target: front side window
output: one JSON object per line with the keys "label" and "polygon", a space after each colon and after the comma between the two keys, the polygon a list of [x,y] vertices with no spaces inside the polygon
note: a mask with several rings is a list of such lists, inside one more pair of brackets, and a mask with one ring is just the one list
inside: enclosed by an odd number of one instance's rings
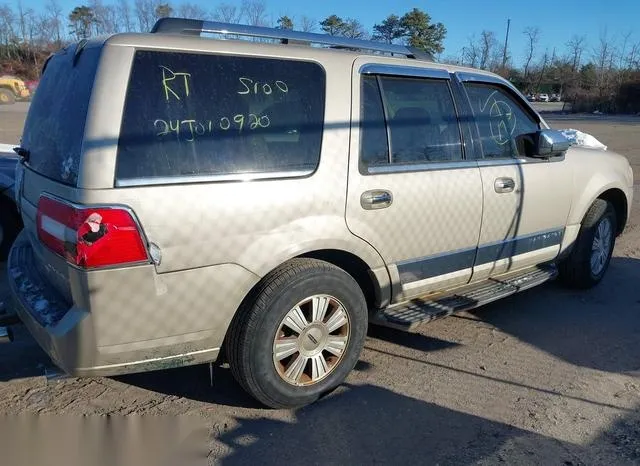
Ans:
{"label": "front side window", "polygon": [[324,116],[325,78],[324,70],[315,63],[289,60],[204,54],[149,51],[136,51],[128,87],[119,139],[116,171],[118,181],[160,178],[249,174],[256,173],[312,173],[319,163]]}
{"label": "front side window", "polygon": [[480,83],[465,83],[465,87],[470,100],[471,106],[478,129],[483,152],[485,158],[516,158],[525,154],[523,146],[524,142],[523,136],[536,132],[539,128],[538,124],[530,114],[505,90],[499,86]]}
{"label": "front side window", "polygon": [[462,148],[460,130],[453,99],[448,82],[444,80],[382,76],[374,77],[366,76],[362,81],[361,124],[361,164],[368,166],[391,164],[419,164],[462,160]]}

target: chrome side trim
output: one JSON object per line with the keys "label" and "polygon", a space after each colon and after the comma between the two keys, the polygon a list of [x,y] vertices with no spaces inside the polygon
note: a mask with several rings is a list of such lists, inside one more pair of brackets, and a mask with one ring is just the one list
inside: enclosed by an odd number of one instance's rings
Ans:
{"label": "chrome side trim", "polygon": [[116,180],[115,187],[127,187],[150,186],[162,185],[183,184],[219,182],[241,182],[276,179],[297,178],[308,176],[314,173],[314,170],[307,170],[303,171],[284,171],[265,173],[253,173],[241,174],[219,175],[186,176],[135,178],[120,180]]}
{"label": "chrome side trim", "polygon": [[477,266],[496,261],[546,248],[552,246],[556,246],[561,244],[565,229],[562,228],[538,232],[483,245],[478,248],[475,264]]}
{"label": "chrome side trim", "polygon": [[458,271],[471,267],[475,267],[522,254],[560,245],[564,236],[565,228],[537,232],[500,241],[483,244],[476,248],[466,248],[443,253],[439,253],[431,256],[405,260],[396,263],[402,285],[440,276]]}
{"label": "chrome side trim", "polygon": [[432,256],[402,261],[397,263],[398,272],[403,285],[463,270],[472,268],[476,254],[476,247],[436,254]]}
{"label": "chrome side trim", "polygon": [[444,79],[450,79],[450,73],[443,69],[424,68],[420,67],[388,65],[369,63],[361,66],[359,70],[359,74],[371,74],[390,75],[425,78]]}

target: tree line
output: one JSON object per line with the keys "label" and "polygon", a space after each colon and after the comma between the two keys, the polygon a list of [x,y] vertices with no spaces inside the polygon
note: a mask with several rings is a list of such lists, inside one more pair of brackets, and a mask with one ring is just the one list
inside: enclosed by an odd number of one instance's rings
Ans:
{"label": "tree line", "polygon": [[597,42],[590,44],[585,36],[575,35],[568,41],[549,50],[540,48],[542,33],[538,27],[526,27],[520,32],[524,37],[523,61],[519,67],[514,65],[508,49],[498,39],[494,32],[485,30],[479,36],[471,36],[457,56],[448,56],[443,61],[454,64],[484,69],[497,73],[508,79],[524,93],[559,93],[565,101],[571,102],[574,111],[640,112],[640,42],[634,42],[632,32],[622,33],[614,37],[605,29],[600,33]]}
{"label": "tree line", "polygon": [[374,27],[374,31],[371,35],[357,19],[341,17],[335,14],[318,21],[305,15],[297,19],[287,15],[273,18],[263,0],[243,0],[241,4],[221,3],[208,11],[196,3],[183,3],[175,6],[169,2],[154,0],[112,0],[111,4],[99,0],[90,0],[86,3],[75,7],[67,14],[63,11],[58,0],[48,0],[41,12],[23,6],[19,0],[15,9],[7,4],[0,5],[0,45],[6,46],[29,43],[34,46],[46,47],[73,40],[122,32],[148,32],[159,18],[173,16],[293,29],[309,32],[323,32],[327,34],[389,42],[403,42],[430,52],[441,52],[446,30],[441,23],[432,23],[429,15],[416,7],[401,17],[392,15]]}
{"label": "tree line", "polygon": [[264,0],[244,0],[238,4],[223,1],[207,9],[194,2],[174,4],[166,0],[90,0],[66,12],[57,0],[47,0],[40,11],[24,7],[21,0],[14,4],[0,4],[0,73],[18,74],[28,78],[36,78],[42,62],[50,52],[71,41],[121,32],[148,32],[160,17],[175,16],[322,33],[353,38],[405,44],[431,53],[444,62],[489,70],[506,77],[525,93],[534,92],[559,93],[574,103],[574,108],[598,107],[602,111],[640,111],[640,101],[640,54],[640,42],[633,42],[631,33],[615,38],[603,31],[596,44],[589,44],[585,36],[577,36],[551,50],[540,48],[542,33],[538,27],[527,27],[512,34],[522,34],[526,40],[522,63],[515,63],[508,45],[494,31],[484,30],[469,38],[461,50],[444,56],[444,41],[448,31],[442,23],[434,22],[428,13],[416,7],[399,16],[393,14],[382,19],[369,30],[356,19],[335,14],[319,19],[307,16],[273,15]]}

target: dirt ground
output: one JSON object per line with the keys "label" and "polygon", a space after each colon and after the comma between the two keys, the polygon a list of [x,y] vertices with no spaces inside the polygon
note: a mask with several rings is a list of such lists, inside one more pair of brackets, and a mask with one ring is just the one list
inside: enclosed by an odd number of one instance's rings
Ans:
{"label": "dirt ground", "polygon": [[[24,330],[17,327],[15,343],[0,346],[0,413],[192,415],[210,436],[198,454],[217,464],[379,464],[541,464],[545,465],[640,464],[640,246],[640,189],[636,189],[631,222],[618,242],[610,269],[601,286],[586,292],[567,291],[553,282],[474,311],[434,322],[415,335],[383,329],[371,329],[361,361],[344,386],[316,404],[296,411],[275,411],[260,408],[235,384],[227,367],[214,367],[212,387],[208,365],[114,378],[50,380],[44,373],[53,370],[50,362]],[[634,165],[636,179],[640,181],[640,118],[546,116],[552,127],[575,128],[592,134],[611,148],[625,154]],[[11,142],[19,136],[7,130],[17,115],[0,112],[0,134]],[[13,448],[8,442],[2,451]]]}

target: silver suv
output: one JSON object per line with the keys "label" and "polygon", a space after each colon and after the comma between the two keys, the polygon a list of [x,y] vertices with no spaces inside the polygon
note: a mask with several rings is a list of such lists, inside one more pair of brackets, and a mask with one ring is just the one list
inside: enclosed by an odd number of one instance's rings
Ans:
{"label": "silver suv", "polygon": [[[242,388],[271,408],[307,405],[340,384],[358,361],[369,323],[410,331],[435,318],[473,308],[559,277],[570,286],[590,287],[600,282],[607,269],[616,237],[624,230],[631,204],[633,178],[627,159],[612,152],[575,147],[547,124],[510,83],[488,72],[439,64],[408,47],[282,30],[169,18],[160,20],[149,34],[120,34],[62,49],[47,62],[25,124],[15,193],[25,228],[11,249],[8,267],[17,314],[57,365],[72,376],[106,376],[226,360]],[[222,32],[239,40],[217,40]]]}

